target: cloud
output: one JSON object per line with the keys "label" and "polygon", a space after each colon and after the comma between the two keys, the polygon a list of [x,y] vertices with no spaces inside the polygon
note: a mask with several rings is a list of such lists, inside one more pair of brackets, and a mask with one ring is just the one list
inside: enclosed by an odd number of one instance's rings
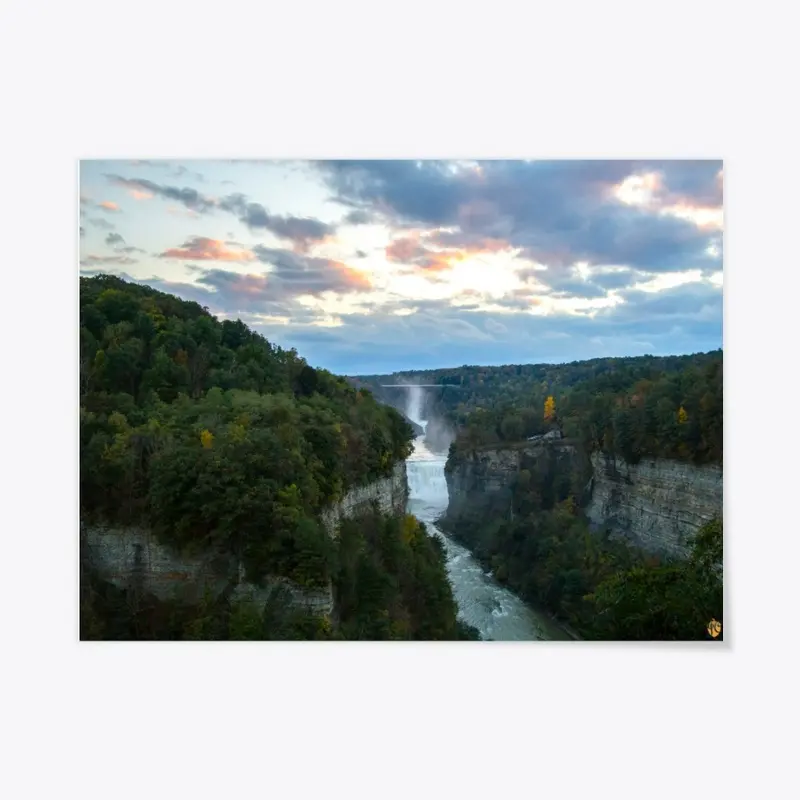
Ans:
{"label": "cloud", "polygon": [[507,333],[508,331],[507,327],[493,319],[490,318],[485,321],[484,326],[488,331],[498,333]]}
{"label": "cloud", "polygon": [[[166,198],[186,216],[225,215],[217,221],[220,240],[195,236],[168,250],[169,238],[161,246],[163,258],[179,258],[190,276],[185,284],[154,277],[141,282],[201,303],[223,317],[241,316],[276,343],[296,348],[312,363],[349,374],[463,364],[536,363],[613,356],[694,352],[722,346],[722,162],[623,161],[603,162],[490,162],[328,162],[304,168],[323,180],[342,208],[342,225],[381,225],[348,232],[343,242],[326,241],[337,229],[318,220],[276,213],[240,193],[213,198],[158,184],[125,187]],[[112,256],[87,256],[83,266],[120,270],[140,252],[119,238]],[[376,269],[376,279],[338,259],[353,253],[351,263]],[[252,236],[226,231],[236,218],[248,227]],[[237,260],[247,263],[247,276],[226,266]],[[271,233],[270,242],[249,244],[261,232]],[[82,198],[81,210],[94,208],[91,198]]]}
{"label": "cloud", "polygon": [[375,217],[364,210],[358,209],[350,212],[346,215],[343,221],[346,224],[355,226],[369,224],[375,221]]}
{"label": "cloud", "polygon": [[82,226],[80,226],[79,230],[81,238],[82,237],[85,235],[85,228]]}
{"label": "cloud", "polygon": [[[273,214],[259,203],[250,201],[246,196],[240,193],[231,194],[219,199],[203,195],[193,188],[164,185],[143,178],[126,178],[117,174],[106,174],[106,178],[112,183],[132,191],[162,198],[179,202],[191,214],[206,214],[218,210],[233,214],[252,231],[266,230],[279,238],[291,241],[298,250],[306,252],[312,244],[322,241],[335,233],[335,228],[317,219]],[[179,169],[176,176],[189,172],[184,168],[182,173]]]}
{"label": "cloud", "polygon": [[721,288],[708,282],[686,282],[676,287],[654,292],[650,292],[633,289],[622,291],[620,295],[625,303],[616,310],[614,315],[620,324],[633,322],[637,325],[652,323],[657,319],[661,320],[668,319],[675,321],[711,321],[718,320],[721,325],[723,296]]}
{"label": "cloud", "polygon": [[270,248],[257,244],[253,249],[256,256],[262,263],[271,265],[272,269],[269,275],[278,294],[282,296],[309,294],[314,295],[326,292],[346,293],[371,290],[371,283],[367,275],[340,262],[324,258],[311,257],[288,250]]}
{"label": "cloud", "polygon": [[121,210],[117,203],[110,201],[103,201],[99,203],[98,202],[97,207],[107,212],[114,213],[119,213]]}
{"label": "cloud", "polygon": [[129,189],[143,191],[151,195],[178,202],[187,208],[198,213],[206,213],[212,210],[217,203],[214,199],[203,196],[195,189],[188,187],[179,188],[174,186],[158,184],[147,179],[136,178],[130,179],[114,174],[106,174],[106,178],[113,184]]}
{"label": "cloud", "polygon": [[368,313],[343,316],[340,327],[312,329],[261,324],[256,327],[268,337],[284,345],[296,347],[309,361],[346,374],[386,373],[396,370],[434,368],[472,364],[562,363],[585,358],[706,351],[719,347],[720,320],[698,316],[622,319],[612,313],[594,318],[575,316],[533,316],[529,314],[508,314],[499,323],[490,313],[479,311],[465,312],[451,308],[445,300],[414,313],[400,316],[379,310]]}
{"label": "cloud", "polygon": [[106,230],[114,230],[115,226],[113,224],[102,218],[92,218],[87,220],[88,223],[95,227]]}
{"label": "cloud", "polygon": [[[553,266],[568,266],[580,260],[593,265],[620,265],[650,271],[665,271],[719,265],[719,260],[707,252],[710,231],[685,216],[661,213],[664,208],[682,204],[691,209],[721,201],[720,161],[533,161],[488,161],[466,166],[434,161],[340,161],[319,163],[318,169],[339,202],[365,214],[382,213],[397,228],[454,228],[452,244],[460,237],[502,240],[521,251],[521,256]],[[658,173],[663,203],[655,208],[624,202],[618,197],[618,187],[633,175]]]}
{"label": "cloud", "polygon": [[[241,274],[224,269],[195,267],[192,271],[195,275],[193,283],[173,282],[157,277],[136,281],[199,303],[222,317],[234,317],[248,314],[261,323],[301,326],[311,326],[339,324],[333,315],[308,300],[309,296],[316,297],[331,292],[341,296],[355,294],[372,288],[368,277],[340,262],[303,255],[290,250],[274,249],[258,245],[255,250],[260,261],[270,267],[259,273]],[[82,266],[89,267],[101,264],[122,266],[136,262],[132,259],[118,255],[105,257],[89,256],[81,262]]]}
{"label": "cloud", "polygon": [[160,258],[170,258],[188,260],[238,261],[239,262],[251,261],[255,259],[253,252],[243,249],[235,250],[227,248],[224,242],[204,237],[195,236],[187,240],[181,247],[168,249],[160,254]]}
{"label": "cloud", "polygon": [[222,198],[218,204],[220,208],[237,216],[242,223],[252,230],[267,230],[279,238],[292,241],[299,250],[306,251],[311,244],[322,241],[334,233],[336,228],[316,219],[276,215],[270,214],[262,204],[248,201],[245,195],[237,193]]}
{"label": "cloud", "polygon": [[[133,253],[145,253],[146,251],[140,248],[134,246],[126,245],[125,240],[119,233],[109,233],[105,238],[105,242],[108,246],[113,247],[116,253],[130,254]],[[109,263],[120,263],[113,261]]]}
{"label": "cloud", "polygon": [[[461,237],[445,232],[435,230],[422,233],[415,231],[395,239],[385,248],[385,256],[388,261],[412,265],[431,272],[442,272],[450,269],[455,265],[473,256],[493,254],[508,249],[509,245],[503,240],[480,237]],[[434,249],[430,244],[437,245]]]}
{"label": "cloud", "polygon": [[189,176],[196,180],[200,182],[204,182],[205,180],[204,175],[196,171],[192,171],[183,165],[178,165],[173,173],[172,173],[174,177],[182,177],[185,175]]}
{"label": "cloud", "polygon": [[116,256],[105,256],[89,255],[80,261],[81,266],[85,266],[97,264],[111,264],[128,265],[137,263],[137,260],[126,256],[114,255]]}
{"label": "cloud", "polygon": [[167,160],[134,159],[127,162],[132,166],[144,166],[165,169],[171,168],[171,163]]}

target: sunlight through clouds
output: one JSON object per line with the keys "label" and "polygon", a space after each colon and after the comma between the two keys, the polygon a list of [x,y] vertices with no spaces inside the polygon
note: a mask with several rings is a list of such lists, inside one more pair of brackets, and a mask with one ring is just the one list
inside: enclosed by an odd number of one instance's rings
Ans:
{"label": "sunlight through clouds", "polygon": [[320,364],[341,362],[346,344],[375,354],[406,340],[442,348],[446,361],[470,362],[470,345],[493,346],[486,358],[511,359],[536,354],[535,341],[547,342],[545,353],[577,359],[611,342],[635,352],[643,341],[668,351],[710,349],[721,341],[723,269],[723,170],[721,161],[328,161],[324,162],[158,161],[81,162],[79,243],[81,268],[89,275],[101,269],[193,300],[226,318],[245,318],[268,336],[279,335],[282,342],[305,341]]}

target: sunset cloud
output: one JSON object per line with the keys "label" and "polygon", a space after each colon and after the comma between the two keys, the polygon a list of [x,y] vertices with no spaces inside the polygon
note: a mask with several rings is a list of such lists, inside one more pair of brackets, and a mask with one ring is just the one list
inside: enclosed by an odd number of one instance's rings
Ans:
{"label": "sunset cloud", "polygon": [[251,251],[244,249],[229,249],[223,241],[211,239],[206,237],[191,237],[181,247],[169,249],[161,253],[160,257],[195,261],[200,260],[247,262],[254,260],[255,256]]}
{"label": "sunset cloud", "polygon": [[680,185],[676,190],[669,185],[663,172],[649,172],[630,175],[618,184],[611,188],[611,193],[619,202],[658,214],[671,216],[691,222],[699,228],[711,231],[721,231],[723,227],[722,191],[723,171],[720,169],[706,189],[697,195],[692,194],[690,188]]}
{"label": "sunset cloud", "polygon": [[[721,161],[489,161],[476,163],[471,169],[454,168],[451,161],[320,161],[316,167],[340,203],[352,210],[379,214],[398,228],[445,228],[464,238],[501,240],[527,257],[556,266],[585,261],[593,265],[619,264],[652,271],[664,271],[692,266],[711,269],[720,262],[707,252],[711,231],[694,223],[701,218],[716,228],[718,218],[706,210],[721,207]],[[693,216],[686,208],[705,210]]]}
{"label": "sunset cloud", "polygon": [[713,349],[721,345],[723,276],[723,166],[720,160],[421,161],[233,162],[163,161],[81,162],[79,241],[82,272],[108,271],[198,302],[225,318],[242,318],[279,344],[296,348],[314,363],[348,373],[464,363],[530,363],[611,355],[662,354]]}
{"label": "sunset cloud", "polygon": [[477,239],[473,238],[469,241],[462,241],[457,233],[442,231],[431,231],[423,235],[417,232],[394,239],[384,250],[387,261],[419,267],[423,270],[435,273],[453,269],[458,264],[481,254],[488,255],[506,250],[510,247],[502,240],[482,237]]}

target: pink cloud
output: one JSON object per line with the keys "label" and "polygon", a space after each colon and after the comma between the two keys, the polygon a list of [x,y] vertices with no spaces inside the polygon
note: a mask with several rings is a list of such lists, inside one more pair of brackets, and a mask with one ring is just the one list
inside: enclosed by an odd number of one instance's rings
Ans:
{"label": "pink cloud", "polygon": [[244,249],[233,249],[226,247],[225,242],[204,237],[192,237],[179,248],[171,248],[160,254],[162,257],[189,260],[234,261],[251,261],[255,259],[255,255],[251,251]]}

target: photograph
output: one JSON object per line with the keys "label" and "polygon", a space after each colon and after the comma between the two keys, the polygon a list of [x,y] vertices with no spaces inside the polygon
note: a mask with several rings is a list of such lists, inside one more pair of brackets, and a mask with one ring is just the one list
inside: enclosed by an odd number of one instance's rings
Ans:
{"label": "photograph", "polygon": [[715,648],[723,639],[723,160],[684,159],[121,159],[76,161],[79,268],[79,640],[128,641],[704,642]]}

